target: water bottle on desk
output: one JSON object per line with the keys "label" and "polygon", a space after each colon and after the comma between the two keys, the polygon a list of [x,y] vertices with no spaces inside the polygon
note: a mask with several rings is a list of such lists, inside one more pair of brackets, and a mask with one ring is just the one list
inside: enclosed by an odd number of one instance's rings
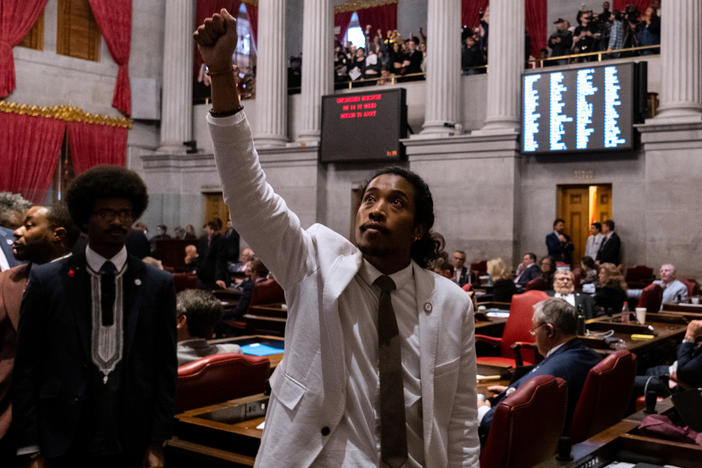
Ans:
{"label": "water bottle on desk", "polygon": [[628,304],[625,300],[622,307],[621,316],[621,322],[626,324],[630,323],[630,312],[628,308]]}

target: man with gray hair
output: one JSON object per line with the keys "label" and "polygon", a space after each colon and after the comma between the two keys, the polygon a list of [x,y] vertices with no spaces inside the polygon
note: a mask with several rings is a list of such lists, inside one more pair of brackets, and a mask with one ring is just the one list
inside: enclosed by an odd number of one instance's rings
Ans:
{"label": "man with gray hair", "polygon": [[479,432],[482,443],[486,440],[494,413],[495,406],[526,382],[538,375],[550,375],[564,379],[568,387],[568,401],[566,421],[566,430],[569,426],[570,421],[589,370],[602,359],[597,353],[577,339],[576,334],[577,322],[576,309],[562,298],[552,298],[540,302],[534,306],[534,312],[532,320],[533,328],[529,331],[534,337],[538,352],[545,358],[525,375],[507,387],[496,385],[487,388],[497,395],[487,400],[479,400],[479,420],[483,413],[480,423]]}
{"label": "man with gray hair", "polygon": [[564,269],[559,269],[554,273],[553,290],[546,291],[549,296],[566,300],[572,306],[581,310],[586,319],[594,318],[595,316],[600,315],[599,310],[596,306],[593,298],[588,294],[583,294],[575,292],[574,279],[574,275],[572,271]]}
{"label": "man with gray hair", "polygon": [[0,192],[0,271],[5,271],[20,264],[12,252],[12,245],[14,241],[13,231],[21,225],[26,211],[31,207],[31,203],[23,198],[21,195],[8,192]]}
{"label": "man with gray hair", "polygon": [[660,268],[659,275],[660,279],[653,282],[663,288],[663,294],[661,308],[662,309],[664,303],[679,303],[687,301],[688,293],[687,286],[682,282],[676,278],[676,270],[674,265],[670,264],[663,264]]}

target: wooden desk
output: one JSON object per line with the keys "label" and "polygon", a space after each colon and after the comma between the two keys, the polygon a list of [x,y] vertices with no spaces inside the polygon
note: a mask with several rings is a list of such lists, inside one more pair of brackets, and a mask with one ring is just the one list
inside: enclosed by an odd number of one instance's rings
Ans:
{"label": "wooden desk", "polygon": [[[241,346],[253,343],[259,343],[275,347],[279,347],[284,341],[282,337],[267,335],[249,335],[245,336],[241,336],[211,340],[209,342],[214,344],[223,343],[231,343],[238,344]],[[282,353],[276,354],[268,355],[271,372],[275,369],[282,359],[284,354]]]}
{"label": "wooden desk", "polygon": [[[685,334],[687,324],[669,316],[656,314],[648,314],[646,322],[643,326],[634,321],[628,324],[622,323],[619,316],[592,318],[585,323],[589,333],[600,333],[613,330],[612,337],[622,340],[628,350],[636,354],[638,369],[643,372],[649,367],[666,362],[671,362],[675,359],[677,348]],[[604,340],[591,335],[587,337],[581,337],[584,343],[592,347],[598,352],[608,354],[613,351]],[[654,335],[653,339],[633,340],[631,334],[645,334]]]}
{"label": "wooden desk", "polygon": [[662,308],[664,312],[687,312],[702,313],[702,304],[694,304],[688,303],[680,304],[664,303]]}
{"label": "wooden desk", "polygon": [[492,318],[488,317],[480,318],[476,317],[475,324],[475,333],[490,336],[497,337],[502,336],[504,329],[505,324],[507,320],[506,318]]}
{"label": "wooden desk", "polygon": [[[573,461],[559,461],[554,458],[536,466],[540,468],[571,467],[584,468],[596,468],[605,466],[614,461],[621,461],[633,463],[639,462],[646,458],[649,463],[668,464],[687,467],[699,466],[702,458],[702,447],[694,444],[674,442],[644,435],[639,432],[637,428],[646,415],[642,410],[627,417],[618,423],[586,440],[572,447]],[[672,408],[672,399],[668,398],[658,403],[657,407],[658,413],[665,413]]]}
{"label": "wooden desk", "polygon": [[287,319],[287,308],[281,303],[267,304],[252,305],[244,316],[246,323],[246,328],[248,333],[259,334],[267,334],[279,336],[284,336],[285,327]]}

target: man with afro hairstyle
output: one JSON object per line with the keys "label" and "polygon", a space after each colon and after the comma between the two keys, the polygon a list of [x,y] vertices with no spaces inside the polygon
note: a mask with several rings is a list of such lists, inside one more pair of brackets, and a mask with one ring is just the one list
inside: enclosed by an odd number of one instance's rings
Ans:
{"label": "man with afro hairstyle", "polygon": [[175,296],[171,275],[147,265],[137,258],[127,254],[125,241],[131,225],[146,209],[148,197],[145,185],[137,174],[127,169],[113,166],[97,166],[78,176],[68,190],[66,200],[72,219],[88,237],[87,246],[68,258],[32,268],[21,310],[14,379],[13,402],[18,443],[18,455],[31,457],[33,466],[124,466],[163,466],[162,443],[169,438],[177,368],[176,353]]}

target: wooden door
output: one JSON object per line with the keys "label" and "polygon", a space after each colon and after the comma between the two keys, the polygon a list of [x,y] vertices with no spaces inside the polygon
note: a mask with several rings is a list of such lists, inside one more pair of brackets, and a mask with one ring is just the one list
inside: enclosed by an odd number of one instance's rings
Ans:
{"label": "wooden door", "polygon": [[205,216],[203,221],[203,225],[215,218],[221,219],[224,227],[229,217],[229,210],[223,199],[221,192],[204,194],[205,200]]}
{"label": "wooden door", "polygon": [[570,236],[574,246],[573,257],[572,255],[573,266],[576,267],[580,259],[584,254],[586,244],[589,233],[590,220],[589,219],[589,186],[560,186],[558,193],[558,217],[566,220],[566,226],[565,233]]}
{"label": "wooden door", "polygon": [[609,219],[613,219],[611,210],[612,202],[612,185],[597,185],[591,192],[594,196],[594,201],[593,206],[594,210],[593,217],[594,221],[603,222]]}

